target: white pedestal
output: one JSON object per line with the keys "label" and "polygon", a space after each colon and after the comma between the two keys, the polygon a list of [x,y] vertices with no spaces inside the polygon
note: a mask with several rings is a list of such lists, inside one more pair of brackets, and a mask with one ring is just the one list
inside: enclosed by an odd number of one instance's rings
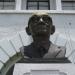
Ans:
{"label": "white pedestal", "polygon": [[30,64],[22,63],[19,63],[15,64],[13,75],[75,75],[75,65],[73,64]]}

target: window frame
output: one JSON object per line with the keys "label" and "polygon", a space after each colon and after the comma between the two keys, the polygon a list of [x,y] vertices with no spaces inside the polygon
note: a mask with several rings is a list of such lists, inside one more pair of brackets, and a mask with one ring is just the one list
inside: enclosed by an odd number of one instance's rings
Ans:
{"label": "window frame", "polygon": [[[2,8],[0,8],[0,10],[12,10],[13,9],[14,10],[15,9],[15,3],[16,1],[15,0],[0,0],[0,3],[2,3],[2,5],[1,6]],[[12,9],[5,9],[6,6],[9,7],[12,6],[13,8]],[[14,5],[10,5],[10,3],[14,3]],[[8,3],[7,5],[6,3]],[[9,4],[9,5],[8,4]]]}
{"label": "window frame", "polygon": [[[75,10],[74,7],[75,7],[74,2],[75,4],[75,0],[62,0],[62,9],[65,10]],[[66,4],[70,3],[72,5],[67,6],[63,6],[63,3],[68,3]],[[68,7],[73,9],[63,9],[63,7]]]}
{"label": "window frame", "polygon": [[[36,2],[38,4],[36,5],[37,8],[36,10],[40,10],[40,5],[39,4],[40,4],[40,2],[44,2],[44,3],[47,2],[48,3],[48,6],[47,7],[49,8],[47,10],[50,10],[50,0],[27,0],[27,3],[26,3],[26,10],[29,10],[29,2]],[[34,10],[35,10],[35,9]]]}

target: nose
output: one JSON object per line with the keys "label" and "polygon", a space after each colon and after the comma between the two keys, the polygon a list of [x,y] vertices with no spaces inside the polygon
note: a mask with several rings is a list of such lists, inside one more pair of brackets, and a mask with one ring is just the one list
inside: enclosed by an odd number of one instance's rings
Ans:
{"label": "nose", "polygon": [[38,24],[41,25],[45,25],[45,23],[42,18],[40,18]]}
{"label": "nose", "polygon": [[43,20],[44,19],[40,18],[40,22],[43,22]]}

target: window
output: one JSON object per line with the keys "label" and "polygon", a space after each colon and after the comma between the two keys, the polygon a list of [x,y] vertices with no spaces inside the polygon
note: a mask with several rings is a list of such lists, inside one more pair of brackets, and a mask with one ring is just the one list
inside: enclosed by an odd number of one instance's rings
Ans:
{"label": "window", "polygon": [[0,0],[0,2],[15,2],[15,0]]}
{"label": "window", "polygon": [[75,0],[62,0],[62,9],[65,10],[75,10]]}
{"label": "window", "polygon": [[26,9],[29,10],[50,10],[50,4],[49,0],[27,0],[27,2]]}
{"label": "window", "polygon": [[0,0],[0,9],[6,10],[10,10],[15,9],[15,0]]}

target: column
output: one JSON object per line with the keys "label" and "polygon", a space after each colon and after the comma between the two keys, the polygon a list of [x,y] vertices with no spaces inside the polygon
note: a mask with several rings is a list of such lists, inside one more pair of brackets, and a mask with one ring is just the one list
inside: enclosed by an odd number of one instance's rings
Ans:
{"label": "column", "polygon": [[61,0],[56,0],[56,10],[62,10],[62,7]]}
{"label": "column", "polygon": [[16,0],[16,10],[21,10],[21,1],[23,0]]}

